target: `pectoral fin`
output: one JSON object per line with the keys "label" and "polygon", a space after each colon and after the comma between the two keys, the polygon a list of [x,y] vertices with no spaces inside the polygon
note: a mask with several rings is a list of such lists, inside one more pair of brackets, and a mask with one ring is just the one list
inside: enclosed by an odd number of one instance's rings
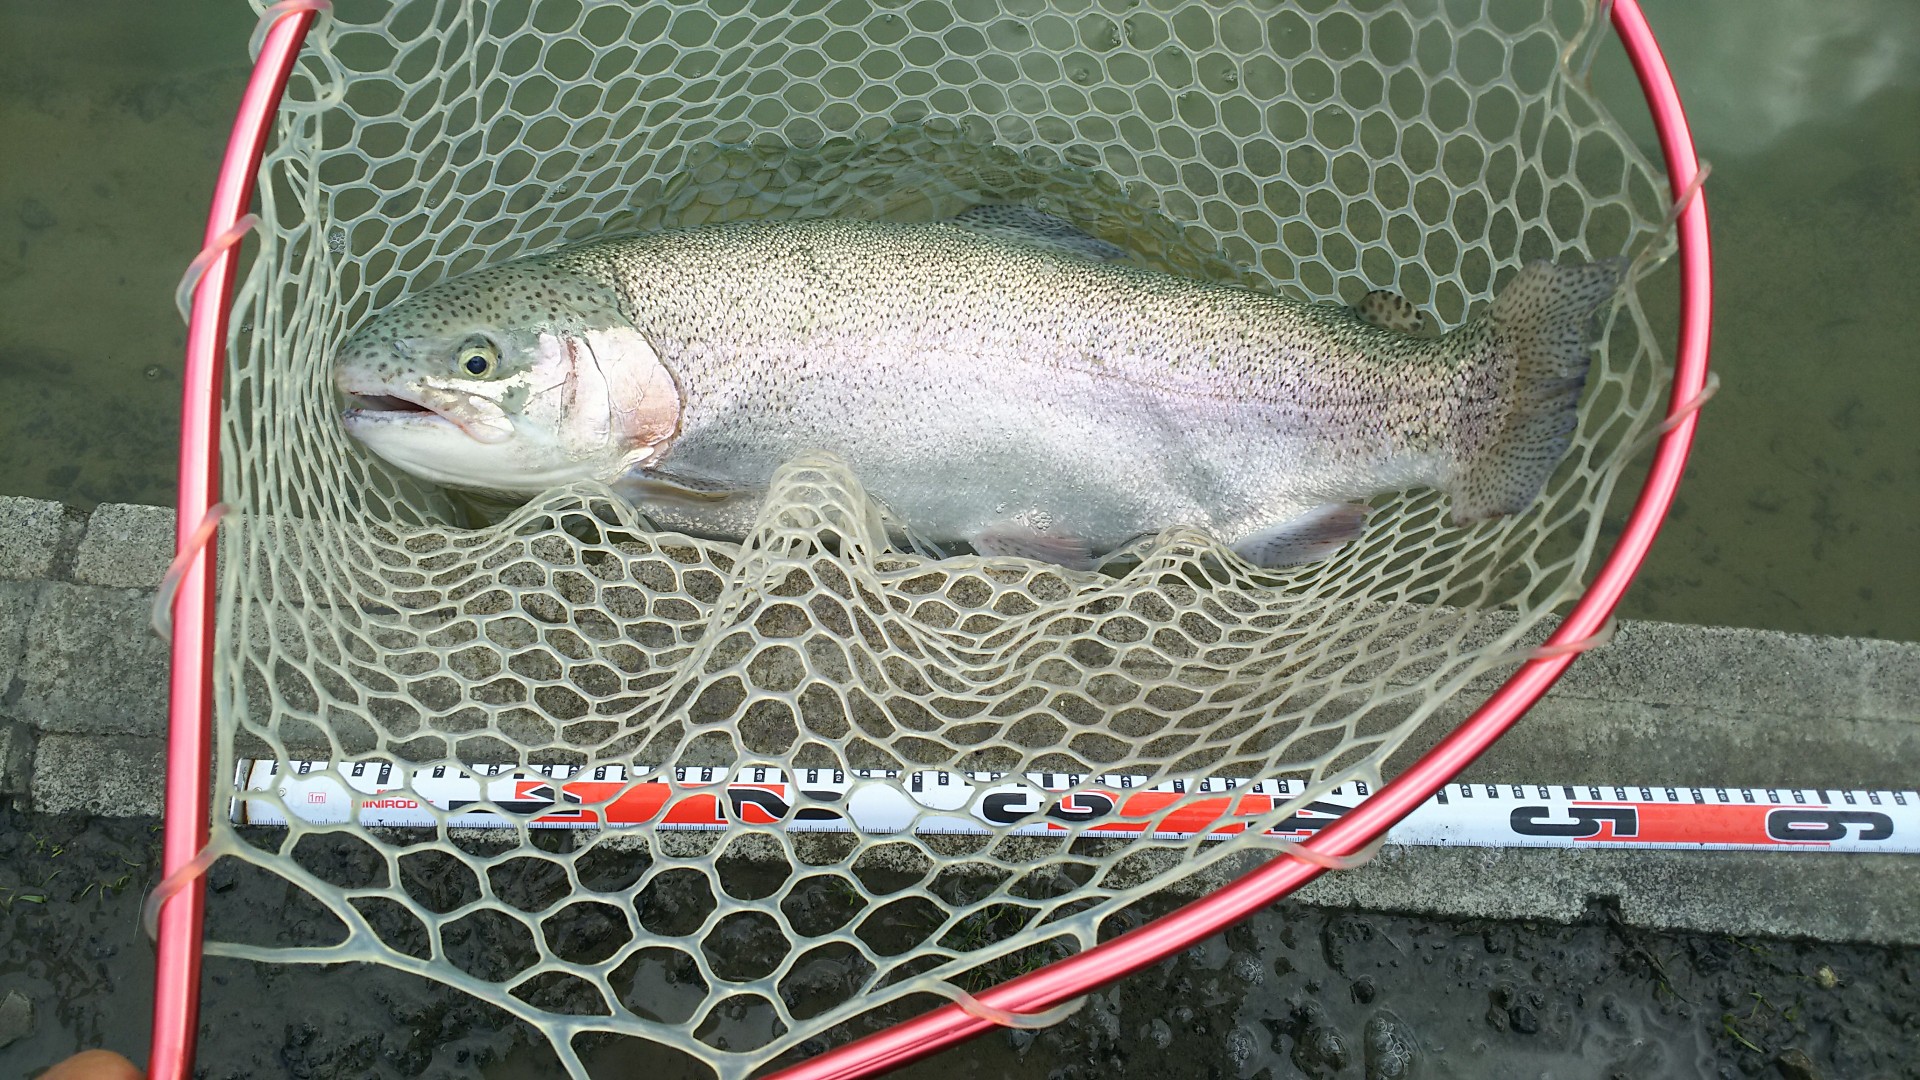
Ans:
{"label": "pectoral fin", "polygon": [[688,511],[711,511],[735,499],[756,498],[764,494],[764,489],[729,487],[713,481],[648,470],[634,470],[610,484],[617,494],[638,506],[668,507]]}
{"label": "pectoral fin", "polygon": [[1316,507],[1298,516],[1249,534],[1232,545],[1234,552],[1257,567],[1273,569],[1327,558],[1362,534],[1370,508],[1364,504],[1346,503],[1330,503]]}
{"label": "pectoral fin", "polygon": [[986,527],[970,539],[970,544],[983,556],[1011,556],[1049,563],[1077,570],[1093,570],[1096,566],[1089,543],[1081,538],[1050,533],[1042,533],[1010,523]]}

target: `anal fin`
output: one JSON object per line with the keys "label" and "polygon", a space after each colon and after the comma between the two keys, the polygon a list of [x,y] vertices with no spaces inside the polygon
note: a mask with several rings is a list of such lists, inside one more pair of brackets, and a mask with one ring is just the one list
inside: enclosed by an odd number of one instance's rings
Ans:
{"label": "anal fin", "polygon": [[1097,565],[1088,542],[1082,538],[1051,533],[1041,533],[1014,523],[987,527],[971,538],[970,543],[979,554],[990,557],[1009,556],[1049,563],[1076,570],[1093,570]]}
{"label": "anal fin", "polygon": [[1256,566],[1271,569],[1321,560],[1330,556],[1362,534],[1370,508],[1362,503],[1330,503],[1318,506],[1298,516],[1249,534],[1231,545],[1236,554]]}

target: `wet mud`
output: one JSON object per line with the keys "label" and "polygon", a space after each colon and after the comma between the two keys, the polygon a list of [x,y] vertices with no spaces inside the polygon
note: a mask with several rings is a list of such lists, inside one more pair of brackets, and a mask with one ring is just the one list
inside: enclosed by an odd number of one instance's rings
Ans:
{"label": "wet mud", "polygon": [[[1048,1078],[1135,1076],[1394,1080],[1400,1078],[1820,1077],[1829,1080],[1920,1077],[1920,950],[1653,931],[1624,926],[1599,902],[1575,925],[1446,920],[1282,905],[1090,998],[1070,1019],[1048,1030],[997,1032],[906,1069],[903,1076]],[[0,1076],[31,1076],[75,1050],[96,1045],[144,1058],[151,1001],[152,949],[138,925],[140,903],[155,879],[156,822],[36,815],[0,808]],[[210,958],[205,967],[198,1077],[484,1077],[501,1080],[552,1076],[556,1060],[535,1032],[495,1009],[410,975],[368,965],[276,966]],[[230,939],[326,937],[327,916],[267,875],[227,874],[214,879],[216,932]],[[621,1039],[584,1047],[596,1075],[675,1078],[706,1075],[686,1053]]]}

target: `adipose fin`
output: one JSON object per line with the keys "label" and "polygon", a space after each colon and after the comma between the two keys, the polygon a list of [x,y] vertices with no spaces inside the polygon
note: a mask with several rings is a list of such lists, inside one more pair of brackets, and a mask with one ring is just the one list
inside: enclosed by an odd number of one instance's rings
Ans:
{"label": "adipose fin", "polygon": [[1067,256],[1102,262],[1124,260],[1129,256],[1123,248],[1091,236],[1064,218],[1025,206],[1006,204],[989,204],[974,207],[952,218],[950,223],[974,232]]}

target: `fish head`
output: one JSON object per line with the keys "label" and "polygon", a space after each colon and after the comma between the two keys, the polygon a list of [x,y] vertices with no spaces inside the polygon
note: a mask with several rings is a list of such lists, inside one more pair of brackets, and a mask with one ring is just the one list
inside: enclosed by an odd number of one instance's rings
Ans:
{"label": "fish head", "polygon": [[662,456],[678,429],[682,402],[677,384],[646,336],[633,325],[612,288],[587,274],[563,269],[533,258],[478,272],[429,288],[380,313],[350,336],[335,354],[334,381],[347,403],[342,420],[347,431],[380,457],[416,476],[443,485],[518,495],[583,480],[607,480]]}

